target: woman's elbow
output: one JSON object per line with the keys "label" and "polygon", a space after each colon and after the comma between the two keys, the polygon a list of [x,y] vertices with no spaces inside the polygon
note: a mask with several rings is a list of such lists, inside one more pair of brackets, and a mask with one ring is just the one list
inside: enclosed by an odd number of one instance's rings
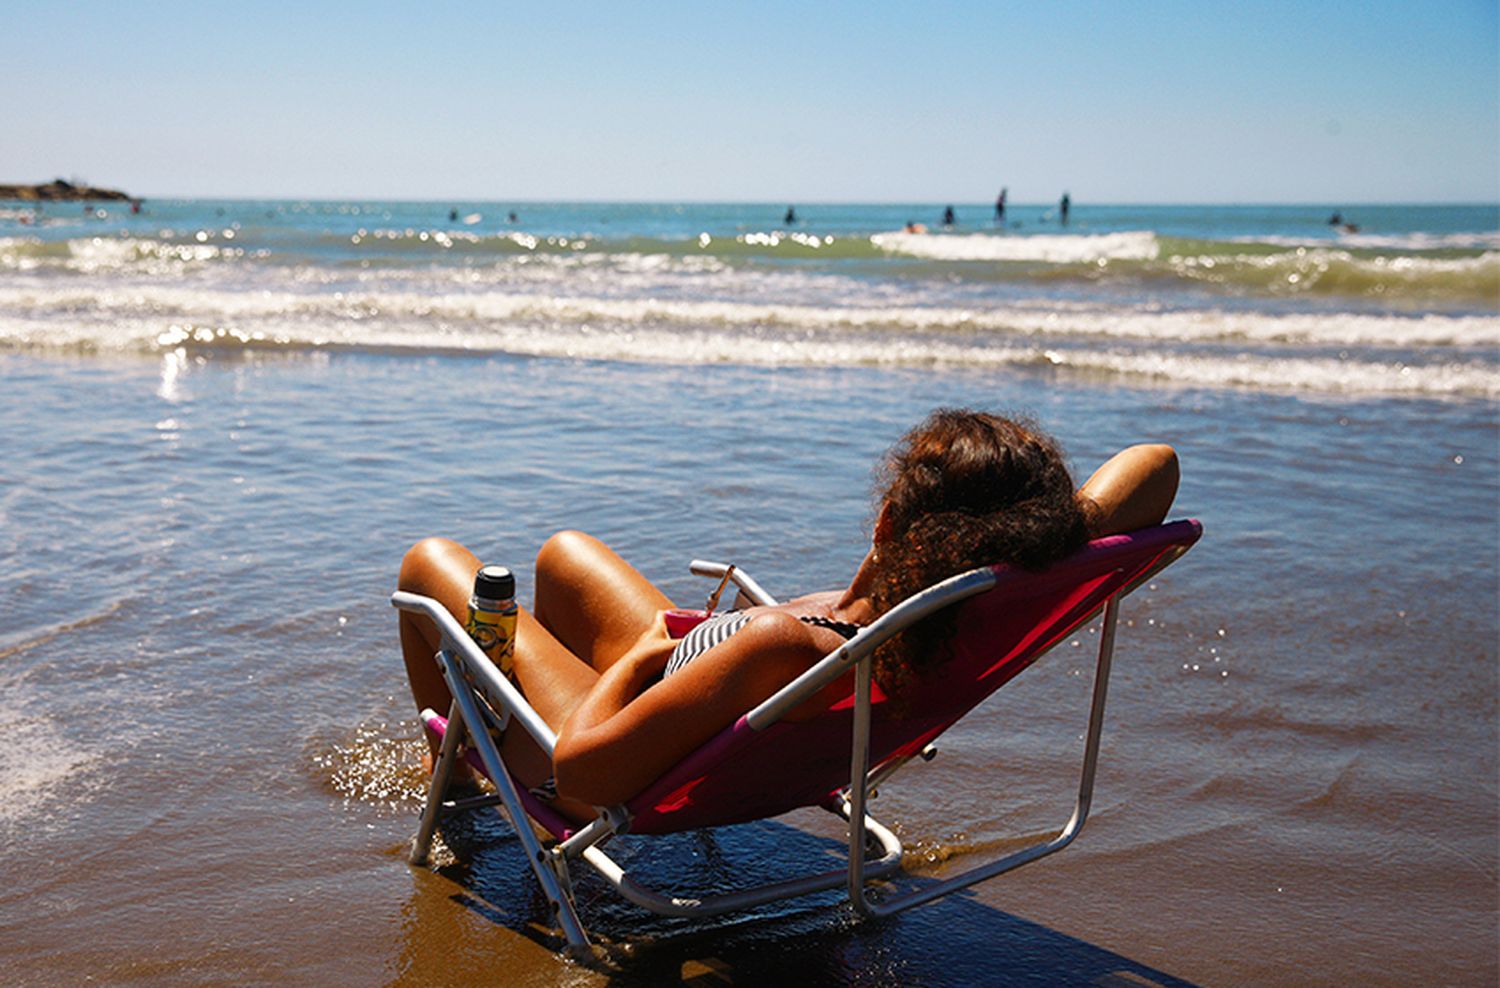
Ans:
{"label": "woman's elbow", "polygon": [[1095,537],[1138,529],[1160,523],[1171,508],[1179,484],[1180,470],[1175,450],[1168,444],[1139,444],[1121,451],[1100,468],[1079,491],[1079,499],[1088,519],[1091,534]]}
{"label": "woman's elbow", "polygon": [[1149,478],[1146,483],[1160,508],[1163,518],[1174,500],[1180,483],[1180,467],[1177,453],[1173,447],[1167,444],[1153,444],[1142,447]]}
{"label": "woman's elbow", "polygon": [[1174,447],[1165,443],[1142,444],[1134,448],[1141,450],[1140,454],[1151,466],[1152,471],[1171,476],[1175,480],[1179,471],[1178,457]]}

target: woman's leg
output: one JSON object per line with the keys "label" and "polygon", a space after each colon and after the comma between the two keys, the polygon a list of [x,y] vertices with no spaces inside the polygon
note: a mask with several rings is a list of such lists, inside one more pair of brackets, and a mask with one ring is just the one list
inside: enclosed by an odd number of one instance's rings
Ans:
{"label": "woman's leg", "polygon": [[665,595],[601,541],[578,531],[563,531],[548,539],[537,556],[535,616],[568,650],[602,673],[658,623],[659,612],[674,606]]}
{"label": "woman's leg", "polygon": [[[398,579],[398,589],[436,599],[461,622],[465,619],[474,574],[480,565],[476,557],[460,544],[447,539],[425,539],[412,547],[403,558]],[[399,634],[409,685],[418,710],[430,708],[446,716],[451,702],[451,696],[435,659],[441,638],[433,622],[423,615],[400,611],[398,618]]]}
{"label": "woman's leg", "polygon": [[[600,676],[599,672],[570,652],[529,611],[519,608],[513,668],[522,694],[542,718],[555,732]],[[443,604],[460,622],[466,618],[468,602],[480,560],[459,543],[437,537],[418,542],[403,558],[398,588],[431,597]],[[424,616],[401,611],[399,630],[410,687],[418,709],[430,708],[447,715],[452,697],[434,659],[441,640],[434,623]],[[500,743],[501,754],[510,770],[527,786],[540,785],[553,774],[551,760],[525,729],[507,729]],[[557,800],[553,806],[576,821],[590,820],[594,810],[573,801]],[[438,746],[431,745],[434,761]]]}
{"label": "woman's leg", "polygon": [[[515,671],[523,695],[555,731],[598,678],[598,672],[574,655],[525,609],[519,609],[515,649]],[[403,558],[398,584],[400,589],[435,598],[461,622],[466,618],[474,577],[481,564],[478,558],[458,542],[432,537],[416,544]],[[435,624],[425,616],[402,611],[399,616],[400,639],[410,687],[418,709],[430,708],[446,715],[452,697],[434,658],[441,640]]]}

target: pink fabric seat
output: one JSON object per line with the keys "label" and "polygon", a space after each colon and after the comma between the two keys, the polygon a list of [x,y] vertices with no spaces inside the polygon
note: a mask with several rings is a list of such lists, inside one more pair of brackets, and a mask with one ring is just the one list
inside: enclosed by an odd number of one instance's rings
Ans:
{"label": "pink fabric seat", "polygon": [[[876,691],[872,704],[871,765],[913,756],[983,700],[1085,622],[1111,596],[1137,582],[1190,547],[1202,533],[1198,521],[1180,521],[1137,533],[1100,538],[1041,574],[1001,566],[993,567],[999,581],[992,589],[961,604],[952,657],[903,696],[904,710]],[[754,820],[829,801],[848,784],[853,694],[818,717],[804,722],[780,722],[760,732],[750,728],[743,717],[627,803],[633,833],[657,834]]]}

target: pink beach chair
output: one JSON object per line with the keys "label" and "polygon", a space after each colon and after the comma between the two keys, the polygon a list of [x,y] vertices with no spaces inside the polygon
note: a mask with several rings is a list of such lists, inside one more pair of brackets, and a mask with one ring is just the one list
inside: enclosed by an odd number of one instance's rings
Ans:
{"label": "pink beach chair", "polygon": [[[561,817],[510,775],[488,730],[504,721],[529,732],[550,753],[556,737],[441,605],[432,599],[400,591],[392,596],[394,607],[429,615],[443,634],[437,659],[455,699],[446,718],[428,709],[421,714],[425,728],[443,739],[410,861],[424,865],[441,814],[481,806],[504,805],[571,949],[586,950],[589,942],[573,904],[569,862],[585,860],[624,898],[663,916],[713,916],[846,885],[852,906],[862,915],[888,915],[956,891],[1052,853],[1074,840],[1089,812],[1120,598],[1188,550],[1202,534],[1199,522],[1188,520],[1098,540],[1039,574],[1004,566],[984,567],[950,578],[907,599],[672,768],[626,804],[600,808],[596,819],[581,827]],[[1104,616],[1078,795],[1072,816],[1058,834],[952,877],[904,891],[869,884],[900,869],[901,840],[865,812],[869,792],[914,757],[931,758],[933,741],[969,711],[1102,609]],[[663,834],[764,819],[806,806],[822,806],[849,821],[848,867],[727,893],[697,896],[661,893],[637,881],[604,852],[606,843],[617,834]],[[950,659],[904,694],[898,708],[872,684],[870,657],[880,643],[922,617],[949,606],[960,606]],[[784,722],[783,715],[853,668],[855,692],[810,721]],[[496,794],[455,800],[445,799],[453,763],[461,756],[495,784]],[[735,570],[730,574],[744,594],[756,603],[775,603],[754,581]],[[728,566],[694,561],[693,572],[721,578]]]}

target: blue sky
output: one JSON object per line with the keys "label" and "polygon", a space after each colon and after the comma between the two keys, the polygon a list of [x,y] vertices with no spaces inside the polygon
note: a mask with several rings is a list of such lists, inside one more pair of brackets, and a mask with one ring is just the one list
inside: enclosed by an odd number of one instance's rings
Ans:
{"label": "blue sky", "polygon": [[1500,195],[1500,35],[1496,0],[1159,2],[929,3],[569,3],[565,5],[367,4],[53,4],[21,0],[10,5],[0,49],[6,114],[0,141],[0,182],[74,176],[144,195],[651,200],[984,202],[1005,184],[1013,202],[1050,202],[1065,188],[1080,202],[1244,202],[1495,201]]}

